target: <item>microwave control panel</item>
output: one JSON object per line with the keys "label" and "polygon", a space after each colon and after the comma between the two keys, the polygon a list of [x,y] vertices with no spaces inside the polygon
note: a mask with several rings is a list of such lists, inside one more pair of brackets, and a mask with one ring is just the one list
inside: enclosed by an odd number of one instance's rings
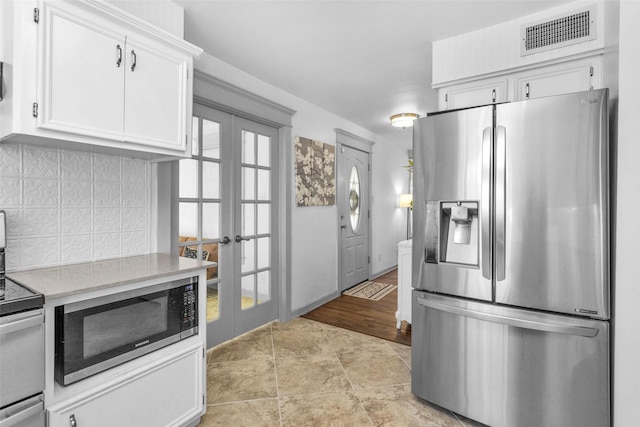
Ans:
{"label": "microwave control panel", "polygon": [[194,333],[197,332],[197,325],[198,321],[197,318],[198,312],[197,307],[198,303],[197,298],[197,284],[190,284],[183,287],[183,325],[182,330],[186,331],[195,327]]}

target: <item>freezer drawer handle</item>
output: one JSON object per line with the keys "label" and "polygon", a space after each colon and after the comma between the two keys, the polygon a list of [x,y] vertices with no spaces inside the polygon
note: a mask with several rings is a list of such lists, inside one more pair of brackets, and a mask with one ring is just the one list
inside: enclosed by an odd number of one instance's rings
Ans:
{"label": "freezer drawer handle", "polygon": [[595,337],[598,333],[598,329],[570,325],[554,324],[510,317],[487,313],[483,313],[463,308],[428,300],[421,298],[417,298],[418,303],[423,306],[441,311],[463,316],[510,326],[546,332],[583,336],[584,337]]}

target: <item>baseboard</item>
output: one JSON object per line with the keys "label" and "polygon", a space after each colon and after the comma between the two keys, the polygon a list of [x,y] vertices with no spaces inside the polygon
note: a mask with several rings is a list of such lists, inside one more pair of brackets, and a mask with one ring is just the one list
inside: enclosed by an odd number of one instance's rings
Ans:
{"label": "baseboard", "polygon": [[[339,291],[335,291],[316,301],[303,307],[293,311],[289,312],[289,320],[290,320],[303,315],[327,303],[340,296],[341,293]],[[396,269],[397,269],[397,265],[394,265],[385,270],[372,275],[372,277],[368,280],[373,280],[386,274]]]}
{"label": "baseboard", "polygon": [[373,280],[386,274],[398,268],[397,264],[387,269],[377,273],[373,274],[370,280]]}
{"label": "baseboard", "polygon": [[290,320],[295,318],[303,315],[321,306],[338,297],[341,294],[334,292],[308,305],[296,310],[291,312]]}

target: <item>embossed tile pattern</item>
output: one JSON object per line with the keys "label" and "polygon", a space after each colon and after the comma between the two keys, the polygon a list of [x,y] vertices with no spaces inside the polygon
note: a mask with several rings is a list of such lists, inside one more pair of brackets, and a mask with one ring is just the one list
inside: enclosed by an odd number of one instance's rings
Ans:
{"label": "embossed tile pattern", "polygon": [[13,144],[0,144],[0,209],[6,210],[8,231],[7,269],[11,271],[34,267],[43,267],[131,255],[140,255],[149,253],[150,221],[151,167],[149,161],[62,149]]}
{"label": "embossed tile pattern", "polygon": [[274,322],[210,349],[208,353],[207,386],[207,411],[200,423],[201,427],[224,426],[350,426],[418,426],[445,427],[480,426],[472,421],[417,398],[410,392],[410,347],[302,318],[298,318],[286,323]]}

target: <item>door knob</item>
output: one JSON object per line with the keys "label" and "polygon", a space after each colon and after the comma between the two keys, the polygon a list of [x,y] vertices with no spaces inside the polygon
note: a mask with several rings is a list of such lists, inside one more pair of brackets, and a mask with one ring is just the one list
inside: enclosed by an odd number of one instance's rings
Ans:
{"label": "door knob", "polygon": [[247,241],[251,240],[248,238],[244,238],[239,235],[236,235],[235,237],[235,241],[239,243],[240,242],[244,240]]}
{"label": "door knob", "polygon": [[230,243],[231,241],[231,239],[227,236],[226,236],[222,239],[221,243],[225,245]]}
{"label": "door knob", "polygon": [[345,229],[348,227],[345,225],[341,225],[340,229],[341,227],[341,229]]}

